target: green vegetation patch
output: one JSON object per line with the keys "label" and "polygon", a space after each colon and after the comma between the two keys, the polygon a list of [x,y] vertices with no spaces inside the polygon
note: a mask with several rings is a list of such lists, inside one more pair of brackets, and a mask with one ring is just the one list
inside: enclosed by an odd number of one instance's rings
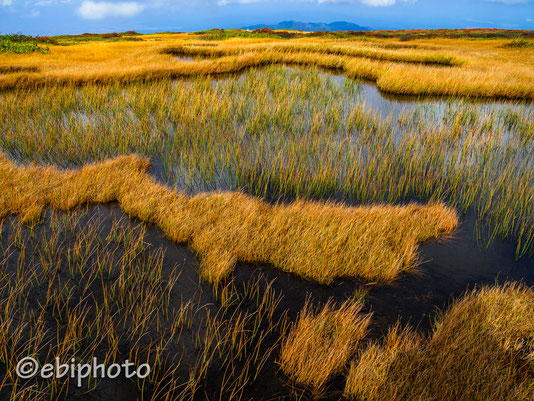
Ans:
{"label": "green vegetation patch", "polygon": [[197,36],[195,39],[210,40],[223,40],[237,37],[242,38],[271,38],[286,39],[294,37],[296,34],[283,31],[275,31],[268,28],[265,28],[251,31],[236,29],[216,29],[194,32],[190,34]]}
{"label": "green vegetation patch", "polygon": [[54,36],[53,38],[45,37],[39,38],[37,39],[52,41],[54,44],[64,46],[72,45],[82,43],[95,42],[99,42],[103,41],[107,42],[128,41],[143,41],[143,39],[139,37],[141,34],[135,31],[129,31],[120,33],[115,32],[109,33],[85,33],[78,35],[66,35]]}
{"label": "green vegetation patch", "polygon": [[18,53],[16,54],[39,52],[45,54],[49,52],[49,47],[42,47],[38,45],[36,38],[31,36],[15,34],[10,35],[0,35],[0,53]]}
{"label": "green vegetation patch", "polygon": [[530,41],[523,38],[517,38],[505,44],[504,47],[509,48],[534,48],[534,41]]}

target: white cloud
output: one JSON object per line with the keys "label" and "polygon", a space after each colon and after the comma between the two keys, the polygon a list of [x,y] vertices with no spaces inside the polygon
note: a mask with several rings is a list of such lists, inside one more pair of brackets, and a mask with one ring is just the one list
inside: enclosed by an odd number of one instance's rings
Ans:
{"label": "white cloud", "polygon": [[[292,0],[292,2],[325,4],[344,3],[362,3],[362,4],[374,7],[383,7],[395,5],[397,2],[397,0]],[[224,6],[232,4],[249,4],[263,2],[267,2],[267,0],[217,0],[217,6]],[[400,0],[400,2],[407,3],[415,3],[417,0]]]}
{"label": "white cloud", "polygon": [[12,0],[0,0],[0,6],[11,6],[13,4]]}
{"label": "white cloud", "polygon": [[231,4],[248,4],[259,3],[263,1],[261,0],[217,0],[217,5],[220,6],[225,6]]}
{"label": "white cloud", "polygon": [[140,13],[144,10],[145,6],[137,2],[118,2],[114,3],[110,2],[103,2],[83,1],[77,12],[83,19],[101,19],[115,17],[131,17]]}
{"label": "white cloud", "polygon": [[362,3],[373,7],[382,7],[394,5],[396,2],[396,0],[362,0]]}

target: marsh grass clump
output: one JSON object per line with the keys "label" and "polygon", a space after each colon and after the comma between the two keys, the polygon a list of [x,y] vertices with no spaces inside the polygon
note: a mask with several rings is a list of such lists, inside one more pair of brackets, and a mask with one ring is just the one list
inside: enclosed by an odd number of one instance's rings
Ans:
{"label": "marsh grass clump", "polygon": [[422,203],[444,202],[461,211],[472,210],[477,217],[477,234],[483,247],[500,237],[516,239],[518,257],[534,252],[534,202],[533,171],[534,117],[530,104],[516,103],[489,105],[457,99],[431,104],[423,103],[391,116],[374,109],[363,101],[362,82],[330,75],[318,69],[304,70],[272,65],[262,70],[249,70],[241,76],[218,80],[202,78],[121,85],[91,85],[76,89],[59,87],[28,91],[23,89],[1,95],[3,106],[0,110],[0,147],[16,161],[49,164],[69,168],[134,152],[151,158],[159,180],[190,196],[206,192],[221,191],[244,192],[271,202],[302,200],[334,200],[349,204],[405,204],[415,200]]}
{"label": "marsh grass clump", "polygon": [[0,161],[0,188],[10,188],[0,194],[0,217],[16,212],[24,222],[37,222],[43,208],[48,205],[61,210],[68,210],[76,206],[89,203],[117,201],[124,212],[131,216],[157,225],[174,241],[188,244],[201,255],[200,274],[211,283],[219,283],[231,273],[237,261],[271,263],[275,267],[321,283],[328,283],[337,277],[352,277],[384,282],[392,281],[401,272],[413,268],[416,261],[418,243],[454,231],[458,222],[456,212],[440,204],[427,205],[347,207],[329,203],[297,202],[287,205],[270,205],[253,197],[240,193],[205,193],[190,197],[157,183],[145,172],[149,164],[148,160],[135,156],[124,156],[99,164],[89,165],[79,170],[63,171],[51,167],[17,166],[4,157]]}
{"label": "marsh grass clump", "polygon": [[417,335],[408,329],[393,328],[381,343],[372,344],[360,352],[353,362],[347,378],[346,393],[351,399],[380,400],[498,400],[529,400],[534,397],[532,355],[534,344],[534,293],[531,289],[519,284],[507,284],[503,286],[484,287],[471,292],[456,302],[436,321],[433,334],[427,339]]}
{"label": "marsh grass clump", "polygon": [[316,391],[320,390],[331,377],[341,371],[354,353],[360,340],[364,338],[371,319],[371,315],[362,313],[363,302],[359,300],[349,300],[338,306],[329,302],[316,312],[308,302],[303,309],[282,344],[279,362],[282,371],[298,384],[308,386]]}
{"label": "marsh grass clump", "polygon": [[251,46],[219,46],[215,47],[193,46],[180,46],[170,47],[164,50],[166,54],[214,57],[235,56],[253,52],[258,53],[270,52],[275,54],[294,53],[301,53],[309,55],[318,54],[358,57],[374,60],[447,66],[460,65],[460,61],[449,55],[437,54],[403,54],[375,48],[362,48],[351,46],[342,46],[330,44],[282,44],[277,43],[273,44],[258,44]]}

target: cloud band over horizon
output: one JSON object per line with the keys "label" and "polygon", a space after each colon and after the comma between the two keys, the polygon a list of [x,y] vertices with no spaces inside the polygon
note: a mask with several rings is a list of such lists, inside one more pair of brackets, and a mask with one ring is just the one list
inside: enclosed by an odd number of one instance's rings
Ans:
{"label": "cloud band over horizon", "polygon": [[77,11],[78,15],[85,19],[101,19],[113,17],[131,17],[139,14],[145,9],[144,5],[137,2],[105,2],[83,1]]}

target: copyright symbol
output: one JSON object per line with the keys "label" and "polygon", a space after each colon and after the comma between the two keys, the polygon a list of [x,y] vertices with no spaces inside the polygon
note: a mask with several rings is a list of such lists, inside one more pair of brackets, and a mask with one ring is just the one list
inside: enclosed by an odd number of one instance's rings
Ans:
{"label": "copyright symbol", "polygon": [[25,357],[17,363],[16,368],[16,373],[19,378],[26,379],[33,377],[37,373],[38,369],[38,362],[34,358],[30,357]]}

